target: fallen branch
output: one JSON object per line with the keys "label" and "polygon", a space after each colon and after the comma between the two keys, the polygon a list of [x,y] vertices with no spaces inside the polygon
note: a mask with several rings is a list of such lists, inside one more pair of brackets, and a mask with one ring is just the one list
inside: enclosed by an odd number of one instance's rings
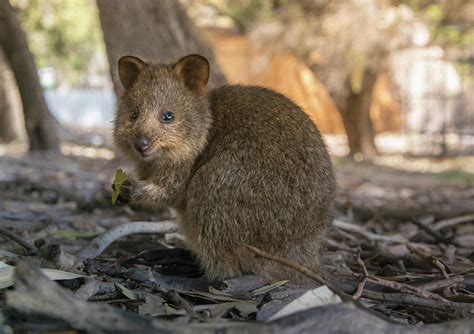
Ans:
{"label": "fallen branch", "polygon": [[167,221],[153,222],[137,222],[127,223],[113,228],[98,236],[85,247],[77,253],[77,257],[81,259],[92,259],[98,256],[112,243],[118,239],[131,234],[148,233],[165,233],[176,232],[177,226],[174,221],[166,220]]}
{"label": "fallen branch", "polygon": [[54,244],[48,245],[41,247],[38,253],[38,258],[42,266],[50,268],[68,271],[77,269],[82,266],[85,259],[93,259],[97,257],[111,244],[115,241],[127,235],[142,233],[164,233],[175,232],[177,228],[176,222],[170,221],[162,221],[160,222],[137,222],[127,223],[113,228],[98,236],[76,254],[71,254],[61,249],[60,245]]}
{"label": "fallen branch", "polygon": [[36,255],[38,251],[37,247],[29,243],[25,240],[19,236],[5,228],[1,226],[0,227],[0,234],[1,234],[12,240],[16,242],[26,249],[27,253],[27,255]]}

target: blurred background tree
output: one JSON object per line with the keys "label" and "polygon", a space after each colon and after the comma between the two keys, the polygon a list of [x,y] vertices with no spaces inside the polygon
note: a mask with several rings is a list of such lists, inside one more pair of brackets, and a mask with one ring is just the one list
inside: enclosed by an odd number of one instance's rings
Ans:
{"label": "blurred background tree", "polygon": [[446,52],[450,56],[459,58],[461,60],[455,64],[464,80],[473,80],[470,70],[472,59],[469,59],[474,41],[474,3],[470,0],[441,0],[437,1],[417,0],[392,0],[393,5],[404,4],[414,11],[428,26],[432,35],[431,43],[441,46]]}
{"label": "blurred background tree", "polygon": [[42,1],[38,0],[16,0],[12,1],[20,10],[20,16],[23,27],[27,33],[28,40],[39,68],[54,67],[56,84],[60,86],[89,86],[94,83],[94,79],[98,76],[103,76],[107,74],[106,67],[105,51],[102,34],[98,18],[98,11],[94,0],[75,0],[71,1],[55,0]]}
{"label": "blurred background tree", "polygon": [[25,140],[25,133],[24,120],[21,111],[21,103],[14,75],[3,51],[0,47],[0,142],[5,143],[9,143],[15,141],[21,141]]}
{"label": "blurred background tree", "polygon": [[[402,89],[394,87],[392,56],[407,48],[423,48],[435,45],[442,46],[443,62],[453,62],[458,72],[466,82],[472,80],[473,9],[472,0],[353,0],[341,1],[319,0],[210,0],[154,1],[148,0],[126,1],[82,0],[66,1],[10,0],[20,10],[20,17],[38,66],[46,96],[51,109],[60,122],[64,122],[64,115],[77,114],[72,119],[77,120],[79,114],[90,121],[99,114],[103,114],[95,124],[109,120],[113,112],[109,65],[113,76],[116,60],[124,54],[135,54],[154,61],[171,61],[187,53],[200,52],[211,58],[212,70],[211,85],[216,86],[226,82],[224,74],[238,73],[229,81],[265,85],[278,90],[285,85],[293,87],[292,99],[310,100],[317,108],[302,104],[315,119],[326,132],[339,133],[338,127],[346,133],[349,155],[357,160],[371,158],[378,152],[374,136],[381,131],[405,131],[407,108],[403,101],[396,101],[388,118],[374,119],[374,106],[380,98],[380,90],[376,92],[377,83],[385,81],[382,91],[395,100]],[[75,96],[75,105],[64,103],[67,94]],[[89,112],[72,112],[79,107]],[[253,71],[260,68],[262,73],[256,76]],[[377,106],[379,114],[388,113]],[[465,93],[464,100],[473,99]],[[241,33],[230,36],[229,31]],[[437,110],[438,118],[445,117]],[[0,116],[8,120],[8,113]],[[5,130],[5,138],[12,137]],[[424,102],[424,108],[432,108]],[[222,29],[227,33],[218,35]]]}
{"label": "blurred background tree", "polygon": [[[15,10],[10,4],[8,0],[0,0],[0,44],[6,56],[6,58],[14,74],[22,102],[23,111],[30,150],[59,150],[59,142],[57,134],[57,125],[55,120],[50,113],[43,94],[34,58],[29,49],[27,40],[21,26]],[[14,119],[13,114],[14,110],[11,104],[3,104],[3,107],[8,108],[4,112],[8,117],[10,121]],[[2,127],[4,130],[7,126],[14,127],[14,123]],[[11,84],[8,88],[12,89]]]}
{"label": "blurred background tree", "polygon": [[[472,45],[473,28],[472,11],[472,2],[465,0],[444,1],[406,0],[368,0],[362,1],[300,0],[296,1],[274,0],[212,0],[204,1],[188,1],[189,8],[196,9],[204,3],[215,8],[220,15],[226,15],[231,18],[237,28],[252,36],[255,43],[269,52],[277,52],[283,48],[289,48],[301,58],[313,71],[316,76],[325,85],[338,108],[347,134],[350,155],[359,159],[369,159],[377,153],[374,139],[375,131],[369,114],[375,83],[381,72],[387,70],[387,59],[397,51],[409,47],[433,44],[448,49],[452,46],[457,53],[464,47]],[[471,65],[466,64],[464,73],[468,76]],[[195,14],[195,19],[199,20],[199,15]]]}
{"label": "blurred background tree", "polygon": [[[184,56],[191,53],[199,53],[207,57],[211,64],[210,85],[216,87],[225,84],[226,80],[215,59],[212,47],[202,36],[178,1],[170,0],[155,1],[151,0],[134,1],[122,0],[113,1],[105,0],[97,0],[104,37],[112,76],[116,73],[116,65],[119,58],[125,55],[132,55],[140,57],[148,61],[161,62],[168,62],[175,61]],[[120,91],[119,87],[115,86],[116,94]]]}

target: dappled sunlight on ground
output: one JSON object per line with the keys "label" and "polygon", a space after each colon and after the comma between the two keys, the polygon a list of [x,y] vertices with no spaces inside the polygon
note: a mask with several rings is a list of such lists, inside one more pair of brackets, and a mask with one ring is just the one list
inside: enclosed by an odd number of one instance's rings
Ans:
{"label": "dappled sunlight on ground", "polygon": [[[425,176],[431,176],[440,181],[445,181],[459,183],[465,182],[470,184],[474,184],[474,155],[449,155],[443,158],[425,155],[423,156],[409,155],[405,153],[410,144],[414,139],[402,135],[391,133],[385,133],[377,136],[376,139],[377,146],[381,154],[372,160],[371,165],[375,172],[381,174],[387,173],[387,168],[391,169],[389,173],[396,174],[397,172],[404,173],[428,174]],[[324,135],[330,153],[333,157],[336,164],[336,169],[342,167],[346,161],[344,158],[348,153],[347,141],[344,135]],[[350,168],[358,169],[357,163]],[[377,166],[382,168],[377,169]]]}
{"label": "dappled sunlight on ground", "polygon": [[91,158],[99,158],[109,160],[115,159],[115,153],[111,149],[103,147],[91,147],[76,145],[67,143],[61,144],[61,152],[66,155],[81,156]]}

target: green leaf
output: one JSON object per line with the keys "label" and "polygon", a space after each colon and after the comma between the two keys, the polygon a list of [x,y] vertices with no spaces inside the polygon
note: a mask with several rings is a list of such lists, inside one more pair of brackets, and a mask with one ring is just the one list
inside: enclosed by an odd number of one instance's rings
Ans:
{"label": "green leaf", "polygon": [[56,234],[57,237],[60,237],[74,240],[82,238],[91,238],[96,236],[100,233],[94,231],[86,230],[66,229],[62,229],[64,230],[59,230]]}
{"label": "green leaf", "polygon": [[288,280],[282,280],[269,285],[265,286],[262,287],[252,291],[251,294],[254,296],[267,293],[279,287],[288,283]]}
{"label": "green leaf", "polygon": [[199,291],[183,291],[182,293],[187,295],[189,296],[201,298],[207,300],[214,302],[220,301],[227,302],[225,301],[235,302],[242,301],[242,299],[238,299],[232,296],[228,296],[219,294],[216,294]]}
{"label": "green leaf", "polygon": [[124,286],[118,283],[115,283],[116,285],[121,291],[124,296],[131,300],[137,300],[137,298],[135,294],[130,290]]}
{"label": "green leaf", "polygon": [[112,204],[115,204],[120,194],[120,189],[123,182],[127,179],[127,175],[125,173],[122,169],[117,169],[113,183],[114,187],[114,189],[112,193]]}

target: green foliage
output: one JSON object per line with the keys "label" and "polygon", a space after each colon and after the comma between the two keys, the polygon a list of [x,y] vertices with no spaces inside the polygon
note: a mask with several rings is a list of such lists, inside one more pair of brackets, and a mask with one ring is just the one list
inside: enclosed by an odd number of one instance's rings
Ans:
{"label": "green foliage", "polygon": [[474,20],[472,20],[472,14],[463,11],[467,8],[468,1],[447,2],[438,2],[418,0],[408,0],[403,2],[407,5],[416,13],[425,18],[430,28],[433,38],[433,42],[443,47],[454,47],[463,48],[468,47],[474,43]]}
{"label": "green foliage", "polygon": [[360,93],[362,86],[362,82],[364,77],[364,73],[367,66],[366,59],[365,55],[363,51],[359,51],[355,49],[353,49],[348,52],[347,62],[351,64],[350,69],[351,69],[350,78],[352,93],[356,94]]}
{"label": "green foliage", "polygon": [[[446,50],[469,50],[474,43],[474,21],[470,12],[469,1],[465,0],[437,2],[422,0],[405,0],[406,4],[419,15],[424,18],[428,26],[433,37],[432,42]],[[456,68],[465,83],[470,84],[472,81],[472,65],[462,59],[460,59],[454,62]]]}
{"label": "green foliage", "polygon": [[246,28],[250,26],[255,22],[265,19],[272,15],[272,0],[245,0],[241,1],[237,0],[228,0],[227,5],[228,15],[236,22],[242,27]]}
{"label": "green foliage", "polygon": [[97,52],[105,52],[96,4],[94,0],[50,0],[46,1],[38,0],[17,0],[12,3],[21,9],[20,16],[23,28],[27,35],[30,48],[34,54],[39,68],[50,66],[54,67],[60,79],[71,84],[77,84],[88,69],[89,62],[96,57]]}
{"label": "green foliage", "polygon": [[211,3],[220,3],[227,15],[233,19],[236,24],[245,30],[250,28],[255,23],[279,18],[283,11],[287,17],[301,15],[301,7],[298,1],[286,0],[274,1],[276,0],[225,0],[221,1],[211,1]]}
{"label": "green foliage", "polygon": [[460,169],[454,168],[456,169],[452,169],[436,174],[436,176],[439,180],[444,181],[450,183],[454,183],[467,184],[474,185],[474,174],[469,173],[464,171]]}

